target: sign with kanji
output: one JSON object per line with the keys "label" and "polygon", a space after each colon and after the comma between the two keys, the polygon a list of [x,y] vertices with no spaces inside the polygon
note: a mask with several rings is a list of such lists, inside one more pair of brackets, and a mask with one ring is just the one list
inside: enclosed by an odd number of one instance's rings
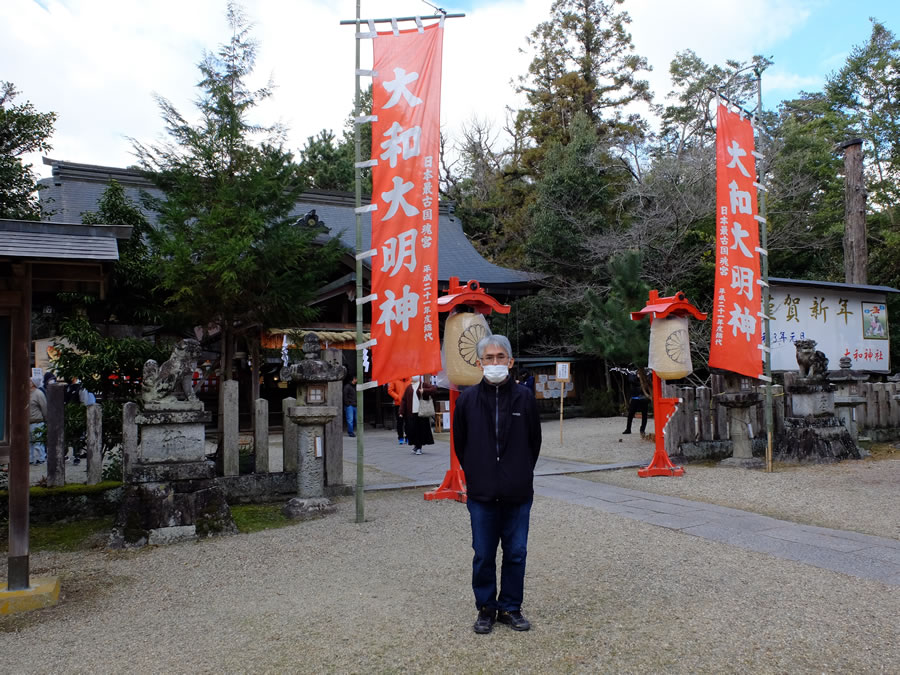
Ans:
{"label": "sign with kanji", "polygon": [[756,378],[763,373],[763,357],[760,347],[762,331],[759,252],[759,226],[757,219],[756,177],[753,130],[750,121],[718,105],[716,151],[717,159],[716,234],[715,242],[716,260],[714,306],[709,365]]}
{"label": "sign with kanji", "polygon": [[852,369],[879,372],[890,372],[890,350],[886,296],[883,292],[844,288],[789,285],[772,283],[768,313],[772,318],[770,325],[771,362],[773,371],[794,371],[798,369],[795,344],[798,340],[811,339],[817,341],[816,350],[823,352],[829,360],[829,370],[838,370],[840,358],[850,357]]}
{"label": "sign with kanji", "polygon": [[376,253],[372,260],[372,336],[376,341],[372,349],[372,377],[381,383],[413,375],[436,373],[441,370],[440,344],[437,319],[439,115],[443,27],[439,23],[430,26],[403,31],[378,33],[374,41],[372,157],[378,163],[373,167],[372,216],[372,246]]}

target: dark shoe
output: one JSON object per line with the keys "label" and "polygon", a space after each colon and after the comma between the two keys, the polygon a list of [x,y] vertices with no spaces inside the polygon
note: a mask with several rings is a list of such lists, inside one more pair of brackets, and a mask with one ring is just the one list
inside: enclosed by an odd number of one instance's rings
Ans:
{"label": "dark shoe", "polygon": [[631,433],[630,429],[627,429],[623,431],[622,434],[631,434]]}
{"label": "dark shoe", "polygon": [[422,455],[423,453],[421,448],[417,447],[415,448],[414,449],[413,454],[418,455]]}
{"label": "dark shoe", "polygon": [[495,611],[484,608],[482,608],[479,612],[477,619],[473,626],[474,632],[480,634],[487,634],[491,632],[494,624],[496,615]]}
{"label": "dark shoe", "polygon": [[355,437],[355,434],[351,432],[349,432],[348,435],[350,437]]}
{"label": "dark shoe", "polygon": [[79,465],[81,460],[77,457],[76,456],[72,463],[75,465]]}
{"label": "dark shoe", "polygon": [[497,621],[509,625],[513,630],[520,631],[525,631],[529,630],[531,626],[529,621],[524,617],[520,611],[499,611],[497,617]]}

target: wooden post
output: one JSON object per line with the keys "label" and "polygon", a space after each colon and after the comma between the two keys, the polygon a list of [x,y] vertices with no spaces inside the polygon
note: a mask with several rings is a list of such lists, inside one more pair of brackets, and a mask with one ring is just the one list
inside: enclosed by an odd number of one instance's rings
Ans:
{"label": "wooden post", "polygon": [[87,484],[92,486],[102,481],[102,410],[100,405],[96,403],[85,408],[86,419],[86,444]]}
{"label": "wooden post", "polygon": [[860,284],[867,284],[866,200],[867,194],[864,181],[862,143],[862,139],[853,139],[842,143],[839,147],[844,150],[845,200],[845,229],[843,244],[845,279],[847,283]]}
{"label": "wooden post", "polygon": [[46,386],[47,414],[46,424],[47,478],[47,485],[51,487],[59,487],[65,485],[65,467],[66,441],[64,431],[64,399],[65,383],[55,383]]}
{"label": "wooden post", "polygon": [[706,441],[713,439],[712,422],[712,416],[710,408],[710,388],[703,386],[696,388],[699,426],[699,440]]}
{"label": "wooden post", "polygon": [[30,584],[29,523],[30,470],[29,415],[30,387],[30,350],[32,283],[31,263],[13,265],[18,302],[11,316],[10,371],[10,460],[8,480],[9,490],[9,529],[7,590],[26,590]]}

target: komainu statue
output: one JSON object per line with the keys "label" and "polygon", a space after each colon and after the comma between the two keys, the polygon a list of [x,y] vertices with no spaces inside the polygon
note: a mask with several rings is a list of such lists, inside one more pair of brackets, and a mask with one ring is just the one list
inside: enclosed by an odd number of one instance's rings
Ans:
{"label": "komainu statue", "polygon": [[143,371],[142,398],[145,406],[150,405],[157,408],[173,405],[177,408],[180,401],[199,402],[193,388],[193,373],[201,351],[199,342],[194,339],[183,339],[176,344],[169,359],[160,366],[156,361],[151,359],[145,362]]}
{"label": "komainu statue", "polygon": [[829,361],[823,352],[815,350],[816,341],[809,339],[795,341],[796,353],[796,358],[799,368],[799,376],[804,379],[811,380],[825,380],[827,373]]}

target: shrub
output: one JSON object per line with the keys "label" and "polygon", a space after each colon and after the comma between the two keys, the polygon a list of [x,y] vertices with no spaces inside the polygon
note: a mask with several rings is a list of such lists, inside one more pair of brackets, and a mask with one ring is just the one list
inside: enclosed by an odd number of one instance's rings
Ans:
{"label": "shrub", "polygon": [[584,415],[587,417],[611,417],[618,416],[621,412],[614,393],[604,390],[593,388],[587,388],[582,396]]}

